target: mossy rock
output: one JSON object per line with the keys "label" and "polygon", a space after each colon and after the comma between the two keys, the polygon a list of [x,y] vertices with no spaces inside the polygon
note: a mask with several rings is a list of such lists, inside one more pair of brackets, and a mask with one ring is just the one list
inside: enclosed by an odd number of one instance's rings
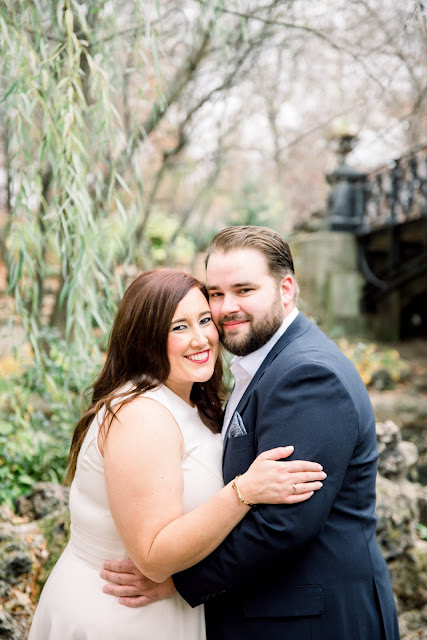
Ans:
{"label": "mossy rock", "polygon": [[393,586],[394,591],[400,604],[400,612],[421,609],[427,601],[427,542],[421,540],[417,540],[414,547],[388,565]]}
{"label": "mossy rock", "polygon": [[417,500],[417,487],[406,480],[392,481],[377,475],[377,505],[376,509],[377,519],[377,539],[385,559],[389,562],[414,546],[416,538],[415,524],[419,519]]}
{"label": "mossy rock", "polygon": [[427,640],[427,604],[421,609],[409,610],[399,616],[399,627],[402,640]]}

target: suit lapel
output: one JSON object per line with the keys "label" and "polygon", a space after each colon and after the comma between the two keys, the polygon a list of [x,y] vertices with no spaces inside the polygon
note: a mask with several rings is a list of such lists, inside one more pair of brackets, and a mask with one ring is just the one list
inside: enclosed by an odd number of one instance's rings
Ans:
{"label": "suit lapel", "polygon": [[[294,340],[308,330],[312,326],[309,320],[299,311],[299,314],[281,337],[269,352],[259,367],[238,404],[235,410],[241,415],[247,404],[256,385],[262,377],[269,366],[281,352],[287,346]],[[229,426],[228,424],[224,441],[223,458],[226,451],[228,440],[228,432]],[[230,424],[233,416],[230,416]]]}

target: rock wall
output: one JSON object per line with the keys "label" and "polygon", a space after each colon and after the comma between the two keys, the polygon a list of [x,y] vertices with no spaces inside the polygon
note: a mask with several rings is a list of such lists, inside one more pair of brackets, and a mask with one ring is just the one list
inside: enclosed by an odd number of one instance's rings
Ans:
{"label": "rock wall", "polygon": [[390,419],[396,422],[401,428],[402,436],[404,440],[412,442],[417,446],[419,457],[416,466],[411,468],[410,473],[413,480],[419,480],[423,485],[427,485],[427,382],[424,378],[427,373],[413,378],[411,391],[403,389],[387,392],[380,392],[370,391],[370,396],[374,409],[377,421],[383,422]]}
{"label": "rock wall", "polygon": [[[417,464],[418,454],[416,444],[402,440],[401,429],[391,419],[377,424],[377,431],[379,455],[377,489],[378,541],[389,568],[399,615],[399,622],[402,640],[427,640],[427,542],[419,537],[420,524],[427,527],[427,488],[407,479],[412,468]],[[15,514],[4,505],[0,506],[0,638],[7,640],[22,640],[26,638],[28,628],[39,592],[69,536],[68,501],[68,489],[48,483],[38,483],[28,496],[17,501]]]}
{"label": "rock wall", "polygon": [[415,467],[418,461],[418,450],[414,443],[402,440],[401,429],[393,422],[389,420],[383,423],[377,423],[377,434],[379,454],[377,485],[377,537],[380,547],[388,565],[399,615],[399,623],[401,635],[404,640],[427,639],[427,542],[417,535],[421,525],[427,527],[427,488],[408,480],[411,469]]}
{"label": "rock wall", "polygon": [[17,513],[12,512],[5,504],[0,506],[0,638],[7,640],[25,640],[38,597],[42,587],[69,537],[68,488],[49,483],[38,483],[34,488],[30,495],[17,501],[16,506]]}

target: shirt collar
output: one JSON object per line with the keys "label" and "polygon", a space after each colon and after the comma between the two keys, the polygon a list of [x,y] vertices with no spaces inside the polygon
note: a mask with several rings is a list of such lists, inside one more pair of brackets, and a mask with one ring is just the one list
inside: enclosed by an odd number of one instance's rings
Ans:
{"label": "shirt collar", "polygon": [[230,364],[230,369],[235,377],[239,376],[239,373],[248,376],[253,377],[267,355],[295,319],[300,311],[295,307],[284,319],[281,325],[267,343],[255,351],[244,356],[234,356]]}

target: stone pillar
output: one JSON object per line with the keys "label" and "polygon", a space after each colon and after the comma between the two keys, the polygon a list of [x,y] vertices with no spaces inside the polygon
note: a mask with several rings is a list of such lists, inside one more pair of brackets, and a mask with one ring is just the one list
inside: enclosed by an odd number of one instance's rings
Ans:
{"label": "stone pillar", "polygon": [[360,294],[363,283],[357,264],[357,245],[355,237],[352,233],[325,231],[320,231],[313,234],[301,234],[295,237],[291,243],[294,258],[296,275],[301,289],[301,309],[316,320],[322,328],[329,332],[335,330],[355,335],[360,334],[363,328],[364,321],[361,315],[359,306]]}
{"label": "stone pillar", "polygon": [[368,314],[367,317],[372,334],[379,340],[392,342],[398,340],[400,335],[401,310],[400,291],[394,291],[384,298],[378,305],[377,311],[373,314]]}

